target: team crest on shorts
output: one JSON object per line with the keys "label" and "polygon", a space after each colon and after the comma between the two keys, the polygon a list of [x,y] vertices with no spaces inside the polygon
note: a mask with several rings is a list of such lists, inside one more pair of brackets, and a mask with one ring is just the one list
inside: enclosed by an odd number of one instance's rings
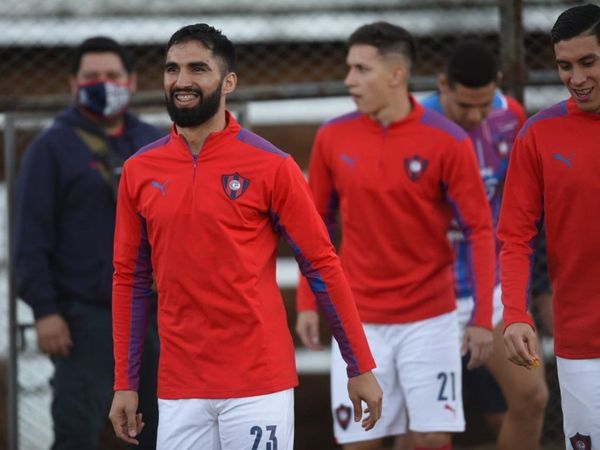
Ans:
{"label": "team crest on shorts", "polygon": [[424,173],[428,165],[428,160],[424,159],[417,155],[412,157],[408,157],[404,159],[404,166],[405,170],[411,181],[417,181]]}
{"label": "team crest on shorts", "polygon": [[351,418],[352,412],[352,408],[346,405],[340,404],[335,411],[335,415],[336,419],[344,431],[348,428]]}
{"label": "team crest on shorts", "polygon": [[572,446],[573,450],[591,450],[592,446],[591,437],[588,435],[582,435],[578,433],[573,436],[569,438]]}
{"label": "team crest on shorts", "polygon": [[222,175],[222,185],[224,190],[226,194],[230,199],[234,200],[238,198],[245,193],[250,183],[250,180],[240,175],[239,173],[235,172],[234,174],[230,174]]}

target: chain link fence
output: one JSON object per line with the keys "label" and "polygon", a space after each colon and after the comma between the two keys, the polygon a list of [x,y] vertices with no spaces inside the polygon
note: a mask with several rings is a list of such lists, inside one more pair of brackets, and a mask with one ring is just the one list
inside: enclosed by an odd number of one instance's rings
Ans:
{"label": "chain link fence", "polygon": [[[0,82],[0,110],[12,109],[21,105],[20,100],[34,96],[67,95],[71,48],[90,35],[104,34],[114,37],[128,46],[137,59],[140,91],[159,90],[161,86],[163,47],[171,33],[185,24],[204,21],[214,25],[230,37],[238,47],[240,86],[341,80],[345,73],[345,55],[344,40],[355,28],[367,22],[384,19],[406,27],[418,38],[420,50],[420,59],[415,75],[434,77],[442,68],[446,58],[455,43],[464,38],[475,38],[483,40],[500,52],[500,19],[497,0],[422,0],[418,2],[403,0],[339,0],[294,2],[290,0],[265,0],[258,2],[243,0],[197,1],[192,8],[188,2],[173,0],[166,4],[157,0],[139,1],[45,0],[4,0],[0,5],[0,25],[3,31],[0,40],[2,78]],[[558,13],[576,1],[523,1],[523,16],[526,35],[526,63],[534,83],[556,83],[557,79],[553,73],[553,60],[547,32]],[[429,78],[429,87],[434,88],[434,78]],[[39,98],[38,107],[45,103]]]}
{"label": "chain link fence", "polygon": [[[310,146],[316,128],[321,121],[352,108],[341,82],[346,73],[344,40],[357,27],[370,21],[385,20],[407,27],[417,39],[420,52],[412,87],[419,92],[434,91],[436,79],[455,43],[466,38],[475,38],[487,43],[500,55],[503,43],[499,7],[501,0],[288,0],[198,0],[194,2],[175,0],[3,0],[0,5],[0,118],[3,150],[14,152],[16,166],[27,145],[58,111],[70,103],[68,80],[73,48],[86,38],[95,35],[111,36],[127,46],[135,58],[138,76],[137,104],[148,120],[168,127],[161,94],[164,45],[174,30],[191,23],[206,22],[222,30],[236,45],[238,52],[239,93],[237,99],[247,124],[295,157],[304,168],[307,164]],[[567,96],[557,77],[548,33],[558,13],[582,1],[522,0],[522,4],[526,75],[525,104],[530,114]],[[21,449],[46,449],[51,439],[48,408],[50,367],[48,361],[36,351],[33,329],[24,333],[18,361],[20,371],[17,396],[21,411],[18,420]],[[551,395],[544,431],[544,442],[547,448],[560,447],[563,440],[559,396],[550,340],[546,340],[547,357],[546,366]],[[293,281],[281,285],[293,321]],[[331,448],[305,442],[308,431],[297,438],[297,448]],[[6,139],[8,113],[19,113],[18,120],[11,121],[12,139]],[[3,300],[0,313],[2,331],[6,329],[7,306]],[[19,323],[32,321],[27,309],[19,307]],[[6,245],[2,250],[0,269],[6,272]],[[0,358],[6,358],[8,344],[0,340]],[[288,264],[289,253],[281,252],[282,265]],[[38,111],[44,114],[33,117],[27,114]],[[544,273],[542,257],[540,273]],[[328,415],[326,401],[322,405]]]}

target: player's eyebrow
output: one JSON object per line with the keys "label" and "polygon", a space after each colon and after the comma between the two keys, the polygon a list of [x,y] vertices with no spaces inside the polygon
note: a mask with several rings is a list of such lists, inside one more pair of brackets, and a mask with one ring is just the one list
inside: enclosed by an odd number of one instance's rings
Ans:
{"label": "player's eyebrow", "polygon": [[[594,53],[589,53],[577,59],[576,63],[577,62],[581,63],[582,62],[592,61],[598,58],[598,56]],[[560,59],[555,59],[556,64],[571,64],[571,62],[569,61],[564,60]]]}
{"label": "player's eyebrow", "polygon": [[205,61],[192,61],[185,64],[189,67],[198,68],[203,68],[208,70],[212,70],[210,65]]}
{"label": "player's eyebrow", "polygon": [[169,60],[165,62],[165,67],[180,67],[184,66],[193,67],[201,67],[205,68],[210,69],[210,65],[206,61],[202,60],[194,61],[189,61],[184,63],[180,63],[173,61],[169,61]]}
{"label": "player's eyebrow", "polygon": [[479,103],[457,102],[459,106],[467,108],[472,107],[482,107],[489,106],[492,102],[492,100],[488,101]]}

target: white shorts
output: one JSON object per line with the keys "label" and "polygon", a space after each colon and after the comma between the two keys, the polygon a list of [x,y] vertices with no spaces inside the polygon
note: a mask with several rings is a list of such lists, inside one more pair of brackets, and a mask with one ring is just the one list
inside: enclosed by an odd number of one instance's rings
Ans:
{"label": "white shorts", "polygon": [[171,400],[159,399],[159,420],[157,442],[157,450],[247,450],[262,449],[293,450],[294,434],[294,395],[293,388],[271,394],[249,397],[226,399],[187,399]]}
{"label": "white shorts", "polygon": [[[353,420],[352,405],[348,397],[346,365],[340,355],[339,349],[334,341],[332,349],[331,394],[335,439],[341,444],[356,442],[403,434],[409,429],[418,432],[462,432],[465,426],[463,413],[461,381],[462,375],[457,316],[455,311],[432,318],[407,324],[364,324],[364,329],[377,366],[374,373],[384,391],[382,417],[372,430],[365,432],[360,423]],[[409,418],[411,426],[406,426]]]}
{"label": "white shorts", "polygon": [[[457,299],[457,305],[459,328],[459,342],[462,342],[465,328],[472,317],[474,306],[474,300],[472,296],[470,297],[465,297]],[[493,307],[492,324],[494,328],[502,321],[503,307],[501,299],[501,288],[499,284],[494,288],[493,299]]]}
{"label": "white shorts", "polygon": [[557,357],[557,365],[563,415],[563,424],[566,449],[587,450],[600,448],[600,358],[590,359],[568,359]]}

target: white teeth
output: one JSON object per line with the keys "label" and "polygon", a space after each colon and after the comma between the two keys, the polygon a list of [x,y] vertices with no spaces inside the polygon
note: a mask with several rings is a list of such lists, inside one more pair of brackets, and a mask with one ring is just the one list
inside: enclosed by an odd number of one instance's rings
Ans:
{"label": "white teeth", "polygon": [[590,94],[592,90],[592,88],[587,88],[589,89],[578,89],[580,90],[575,89],[574,92],[579,96],[584,96]]}
{"label": "white teeth", "polygon": [[190,94],[177,94],[176,97],[177,100],[182,101],[190,101],[196,98],[196,95]]}

